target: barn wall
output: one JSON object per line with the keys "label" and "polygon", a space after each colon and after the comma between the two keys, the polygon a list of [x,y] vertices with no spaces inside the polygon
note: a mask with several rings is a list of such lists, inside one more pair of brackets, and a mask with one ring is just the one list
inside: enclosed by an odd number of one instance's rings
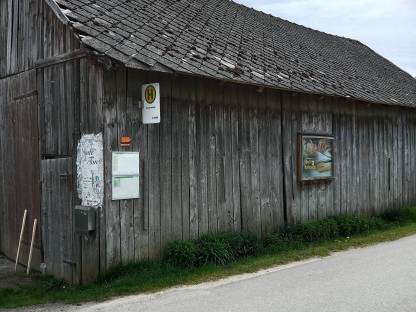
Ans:
{"label": "barn wall", "polygon": [[[194,238],[208,232],[235,230],[248,230],[263,235],[285,223],[285,215],[289,223],[347,213],[368,214],[416,202],[415,164],[411,156],[416,146],[416,115],[413,110],[362,103],[340,99],[296,94],[267,90],[261,92],[253,87],[217,82],[205,79],[179,77],[121,69],[104,72],[104,121],[106,192],[105,208],[106,220],[106,250],[101,249],[101,258],[106,260],[107,267],[130,261],[160,257],[168,240]],[[301,184],[296,179],[296,157],[297,137],[299,132],[326,133],[335,135],[335,181]],[[111,151],[118,150],[140,151],[141,163],[140,200],[111,201]],[[154,125],[141,125],[140,85],[150,82],[161,82],[162,123]],[[127,149],[120,148],[118,141],[122,135],[133,136],[133,145]]]}
{"label": "barn wall", "polygon": [[39,0],[2,0],[0,4],[0,78],[1,78],[25,71],[36,67],[38,61],[79,49],[79,42],[68,27],[61,22],[47,3],[53,1]]}
{"label": "barn wall", "polygon": [[[90,58],[86,57],[44,67],[37,70],[38,97],[40,105],[39,127],[41,135],[42,207],[44,258],[49,273],[75,283],[88,282],[95,278],[99,271],[100,225],[98,223],[98,230],[90,235],[79,236],[74,232],[73,207],[80,204],[77,192],[76,152],[77,144],[82,134],[97,133],[102,132],[102,102],[103,98],[102,67]],[[102,210],[98,210],[98,215],[102,215]],[[104,222],[106,218],[98,218]]]}
{"label": "barn wall", "polygon": [[[240,86],[221,85],[217,82],[189,78],[179,79],[151,74],[143,74],[138,71],[121,69],[104,73],[104,122],[106,190],[105,203],[107,233],[106,256],[108,267],[121,262],[159,257],[168,240],[195,238],[203,233],[244,229],[264,234],[284,223],[282,195],[282,161],[280,147],[281,116],[279,110],[272,110],[270,106],[279,105],[279,94],[266,93],[259,95],[254,89]],[[140,151],[141,165],[140,200],[111,201],[111,151],[126,150]],[[142,125],[139,105],[141,84],[160,80],[162,88],[162,123],[158,125]],[[128,149],[119,148],[119,137],[127,134],[133,137],[133,145]]]}
{"label": "barn wall", "polygon": [[49,273],[72,282],[89,281],[97,275],[99,267],[100,232],[82,238],[74,233],[73,206],[80,203],[76,190],[76,151],[77,143],[83,133],[102,133],[102,66],[90,58],[84,57],[51,64],[0,79],[0,144],[0,250],[10,258],[15,259],[23,211],[28,208],[28,220],[23,241],[24,249],[20,259],[21,263],[25,264],[27,260],[27,246],[30,242],[30,237],[33,220],[37,218],[39,223],[33,267],[39,270],[39,262],[45,261]]}
{"label": "barn wall", "polygon": [[[22,250],[20,259],[27,262],[32,230],[34,219],[40,220],[40,196],[39,173],[40,158],[39,147],[39,134],[37,125],[38,115],[38,106],[36,92],[36,71],[29,71],[7,79],[0,79],[0,249],[7,257],[15,258],[24,210],[28,210],[26,226],[22,242]],[[41,237],[39,227],[34,244],[33,267],[38,267],[41,260]]]}
{"label": "barn wall", "polygon": [[[289,222],[300,222],[332,215],[351,213],[357,214],[374,214],[389,208],[395,208],[416,203],[416,182],[414,173],[416,162],[411,156],[416,149],[416,115],[414,110],[403,108],[375,105],[364,103],[304,95],[283,95],[283,137],[285,172],[286,199]],[[298,184],[296,174],[296,158],[297,136],[299,132],[314,133],[327,133],[335,136],[334,157],[335,179],[329,183]]]}
{"label": "barn wall", "polygon": [[[11,258],[15,258],[21,219],[24,209],[28,209],[28,225],[25,231],[24,244],[28,242],[28,236],[35,217],[39,220],[39,232],[37,236],[34,268],[39,268],[39,261],[46,261],[48,272],[69,281],[80,282],[83,278],[87,281],[96,276],[99,268],[98,254],[100,234],[82,238],[73,234],[73,206],[79,203],[76,192],[75,151],[77,143],[82,133],[97,133],[102,131],[102,68],[88,57],[68,25],[64,16],[54,9],[54,0],[6,0],[0,2],[0,109],[1,114],[0,149],[1,200],[0,214],[0,251]],[[25,264],[27,257],[25,249],[20,261]]]}

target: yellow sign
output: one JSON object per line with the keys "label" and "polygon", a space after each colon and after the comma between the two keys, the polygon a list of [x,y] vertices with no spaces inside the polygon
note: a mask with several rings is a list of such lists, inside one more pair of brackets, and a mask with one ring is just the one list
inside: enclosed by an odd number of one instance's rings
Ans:
{"label": "yellow sign", "polygon": [[156,99],[156,90],[154,86],[153,85],[149,85],[145,90],[145,99],[148,104],[153,104]]}
{"label": "yellow sign", "polygon": [[142,85],[142,104],[143,102],[142,111],[142,118],[143,124],[149,124],[160,123],[161,118],[160,115],[160,99],[161,101],[160,92],[160,83],[151,83],[149,84]]}

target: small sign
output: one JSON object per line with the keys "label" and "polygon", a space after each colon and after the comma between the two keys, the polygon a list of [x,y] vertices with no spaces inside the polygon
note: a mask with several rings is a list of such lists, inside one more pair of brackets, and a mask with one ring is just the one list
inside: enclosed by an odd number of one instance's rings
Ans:
{"label": "small sign", "polygon": [[154,83],[150,84],[142,85],[142,99],[143,103],[142,116],[142,120],[144,124],[149,124],[160,123],[160,87],[159,83]]}

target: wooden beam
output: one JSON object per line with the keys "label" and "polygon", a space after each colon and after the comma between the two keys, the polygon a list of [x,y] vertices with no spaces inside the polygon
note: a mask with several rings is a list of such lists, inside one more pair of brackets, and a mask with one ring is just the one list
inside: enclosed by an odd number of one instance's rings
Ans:
{"label": "wooden beam", "polygon": [[73,51],[55,56],[39,60],[35,62],[35,68],[37,69],[55,65],[58,64],[87,56],[89,52],[83,49],[79,49],[74,51]]}
{"label": "wooden beam", "polygon": [[15,101],[20,100],[26,98],[34,96],[38,95],[37,94],[37,90],[33,90],[33,91],[17,96],[12,99]]}
{"label": "wooden beam", "polygon": [[69,24],[69,20],[66,16],[62,11],[58,4],[57,4],[55,0],[45,0],[46,4],[50,7],[55,14],[58,19],[65,25],[67,25]]}

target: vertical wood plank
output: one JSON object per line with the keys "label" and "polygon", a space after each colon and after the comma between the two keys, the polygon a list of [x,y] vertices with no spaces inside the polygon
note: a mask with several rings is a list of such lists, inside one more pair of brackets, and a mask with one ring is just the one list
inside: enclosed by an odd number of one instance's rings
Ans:
{"label": "vertical wood plank", "polygon": [[104,74],[104,99],[103,106],[104,128],[104,156],[105,194],[104,201],[106,217],[106,255],[107,269],[120,263],[121,259],[120,242],[121,235],[120,224],[120,212],[119,203],[116,201],[112,201],[112,164],[112,150],[116,151],[118,146],[117,111],[117,71],[106,71]]}

